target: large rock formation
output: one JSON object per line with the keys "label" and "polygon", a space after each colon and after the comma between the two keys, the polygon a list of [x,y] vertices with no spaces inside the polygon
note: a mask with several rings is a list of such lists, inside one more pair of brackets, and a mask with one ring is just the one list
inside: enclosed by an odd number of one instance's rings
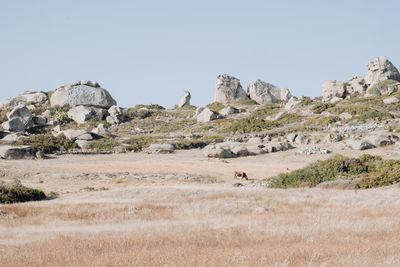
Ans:
{"label": "large rock formation", "polygon": [[345,83],[335,80],[331,80],[323,83],[322,87],[322,91],[323,101],[325,102],[329,102],[335,99],[335,98],[342,99],[345,97],[346,91],[346,87]]}
{"label": "large rock formation", "polygon": [[20,104],[7,114],[8,120],[2,124],[2,127],[6,130],[12,132],[23,132],[33,126],[33,123],[32,114],[27,107],[22,104]]}
{"label": "large rock formation", "polygon": [[396,67],[385,57],[381,56],[374,60],[366,64],[368,69],[365,77],[365,81],[368,86],[376,82],[386,80],[391,80],[400,81],[400,74]]}
{"label": "large rock formation", "polygon": [[352,95],[356,94],[357,95],[361,95],[365,93],[367,88],[364,78],[357,76],[355,76],[351,78],[346,82],[346,90],[348,94],[352,94]]}
{"label": "large rock formation", "polygon": [[[258,79],[258,80],[253,81],[248,84],[248,93],[251,99],[255,101],[259,104],[269,104],[279,102],[281,99],[281,90],[274,85],[271,84]],[[288,94],[287,91],[286,94]]]}
{"label": "large rock formation", "polygon": [[243,89],[240,83],[240,80],[232,76],[230,76],[226,74],[222,75],[217,76],[216,86],[216,94],[215,101],[224,104],[228,104],[236,101],[243,97],[247,97],[246,93]]}
{"label": "large rock formation", "polygon": [[28,103],[28,102],[35,105],[41,105],[46,103],[48,99],[48,97],[46,93],[39,91],[35,91],[31,92],[25,92],[15,97],[6,99],[2,101],[0,101],[0,108],[5,108],[7,109],[12,108],[22,103]]}
{"label": "large rock formation", "polygon": [[100,88],[100,86],[97,82],[87,81],[81,81],[79,82],[65,85],[61,87],[57,88],[51,96],[50,101],[51,106],[55,106],[57,105],[65,107],[72,107],[80,105],[87,106],[91,106],[103,108],[109,108],[114,105],[116,105],[116,101],[112,97],[106,89]]}
{"label": "large rock formation", "polygon": [[190,105],[191,95],[189,91],[185,91],[185,93],[180,100],[179,104],[178,102],[178,107],[188,106]]}

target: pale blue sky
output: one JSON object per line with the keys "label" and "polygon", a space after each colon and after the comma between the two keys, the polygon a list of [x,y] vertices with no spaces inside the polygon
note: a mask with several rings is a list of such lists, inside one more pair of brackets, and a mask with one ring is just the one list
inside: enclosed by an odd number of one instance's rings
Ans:
{"label": "pale blue sky", "polygon": [[120,106],[127,107],[137,104],[157,103],[169,107],[177,103],[184,90],[192,92],[192,105],[204,105],[214,101],[216,75],[227,73],[239,78],[245,90],[250,80],[261,79],[281,87],[288,87],[294,95],[319,96],[322,82],[329,79],[346,80],[355,75],[365,76],[367,62],[381,55],[386,56],[400,69],[399,1],[354,0],[342,1],[257,1],[253,0],[243,1],[182,1],[64,0],[0,0],[0,100],[28,90],[51,90],[61,85],[80,80],[94,80],[110,91]]}

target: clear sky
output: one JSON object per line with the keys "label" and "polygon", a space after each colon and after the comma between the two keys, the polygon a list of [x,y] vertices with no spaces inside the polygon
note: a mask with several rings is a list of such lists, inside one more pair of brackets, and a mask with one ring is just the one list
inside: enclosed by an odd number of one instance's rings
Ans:
{"label": "clear sky", "polygon": [[245,1],[225,0],[180,1],[172,0],[158,1],[88,0],[0,0],[0,100],[25,91],[39,90],[48,91],[64,84],[80,80],[96,80],[113,95],[119,106],[128,107],[138,104],[158,103],[170,108],[177,103],[186,89],[192,93],[192,105],[204,105],[214,101],[216,75],[227,73],[239,78],[245,90],[249,81],[259,79],[290,89],[294,95],[317,96],[321,94],[321,84],[327,80],[346,80],[355,75],[365,76],[367,62],[381,55],[386,56],[400,69],[400,21],[399,17],[400,1],[392,0],[346,0],[263,1],[249,0]]}

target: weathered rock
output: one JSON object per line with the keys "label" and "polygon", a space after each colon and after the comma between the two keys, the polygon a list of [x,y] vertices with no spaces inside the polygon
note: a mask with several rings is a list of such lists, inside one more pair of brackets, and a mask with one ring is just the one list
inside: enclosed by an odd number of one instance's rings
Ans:
{"label": "weathered rock", "polygon": [[333,134],[331,133],[327,135],[324,140],[327,143],[331,143],[338,142],[342,141],[344,137],[342,135],[338,134]]}
{"label": "weathered rock", "polygon": [[343,112],[345,113],[341,113],[339,116],[340,119],[343,120],[348,120],[352,119],[353,116],[349,113],[347,112]]}
{"label": "weathered rock", "polygon": [[28,159],[34,159],[35,157],[34,149],[30,146],[15,146],[3,145],[5,146],[0,146],[0,158],[9,160]]}
{"label": "weathered rock", "polygon": [[365,77],[365,81],[368,86],[374,83],[375,82],[386,80],[391,80],[400,81],[400,74],[396,67],[385,57],[381,56],[379,57],[373,61],[367,63],[367,69],[368,67],[367,73]]}
{"label": "weathered rock", "polygon": [[274,85],[265,82],[261,80],[257,80],[250,82],[248,85],[248,93],[251,99],[255,101],[259,104],[269,104],[279,102],[281,97],[281,90]]}
{"label": "weathered rock", "polygon": [[303,134],[298,134],[295,139],[294,142],[299,145],[308,144],[310,140]]}
{"label": "weathered rock", "polygon": [[87,150],[87,149],[91,149],[92,147],[92,142],[91,142],[87,140],[76,140],[75,142],[79,148]]}
{"label": "weathered rock", "polygon": [[175,147],[173,145],[169,144],[151,144],[145,151],[146,153],[153,154],[165,154],[172,153],[175,151]]}
{"label": "weathered rock", "polygon": [[398,91],[400,88],[400,82],[393,80],[382,80],[380,81],[376,81],[369,86],[365,95],[367,97],[373,96],[388,95]]}
{"label": "weathered rock", "polygon": [[399,103],[400,100],[396,97],[394,96],[392,97],[391,97],[383,99],[384,104],[392,104]]}
{"label": "weathered rock", "polygon": [[293,143],[295,140],[298,134],[296,133],[290,133],[286,136],[286,140],[290,142],[291,143]]}
{"label": "weathered rock", "polygon": [[24,105],[22,104],[13,108],[13,110],[8,113],[7,116],[9,120],[13,119],[14,118],[20,118],[20,119],[25,126],[26,129],[29,129],[33,124],[32,118],[32,114],[28,108]]}
{"label": "weathered rock", "polygon": [[346,82],[346,90],[348,94],[357,95],[361,95],[365,93],[367,88],[364,78],[357,76],[355,76],[351,78]]}
{"label": "weathered rock", "polygon": [[220,114],[224,116],[227,116],[232,114],[239,113],[239,110],[230,106],[227,107],[219,111]]}
{"label": "weathered rock", "polygon": [[346,145],[355,150],[365,150],[370,149],[375,147],[375,146],[366,141],[360,140],[348,140],[347,142],[346,140]]}
{"label": "weathered rock", "polygon": [[19,135],[15,133],[11,133],[7,135],[2,138],[2,142],[3,141],[7,143],[11,143],[16,142],[25,137],[20,135]]}
{"label": "weathered rock", "polygon": [[100,124],[95,128],[91,131],[91,132],[98,135],[106,135],[110,134],[109,129],[108,131],[108,126],[107,128],[104,124]]}
{"label": "weathered rock", "polygon": [[259,137],[251,137],[247,142],[247,144],[252,145],[261,145],[263,143],[263,139]]}
{"label": "weathered rock", "polygon": [[231,150],[231,152],[235,154],[238,157],[248,156],[249,155],[249,151],[248,150],[243,144],[238,144],[240,145],[233,145],[230,150]]}
{"label": "weathered rock", "polygon": [[351,180],[346,180],[340,179],[332,181],[328,181],[324,182],[321,183],[316,186],[317,188],[328,189],[354,189],[356,188],[356,184],[362,179],[358,178],[357,179]]}
{"label": "weathered rock", "polygon": [[197,121],[200,122],[208,122],[216,119],[218,115],[218,114],[208,108],[204,108],[204,109],[197,117]]}
{"label": "weathered rock", "polygon": [[185,93],[180,100],[178,104],[178,107],[182,107],[186,105],[190,105],[191,95],[189,91],[185,91]]}
{"label": "weathered rock", "polygon": [[31,92],[25,92],[19,95],[17,98],[24,102],[29,102],[35,104],[44,104],[48,99],[48,97],[46,93],[39,91],[35,91]]}
{"label": "weathered rock", "polygon": [[222,75],[217,76],[216,86],[216,96],[215,101],[224,104],[228,104],[236,101],[243,97],[247,97],[246,93],[243,89],[240,83],[240,80],[232,76],[230,76],[226,74]]}
{"label": "weathered rock", "polygon": [[2,124],[3,129],[7,131],[14,132],[25,132],[26,128],[24,123],[22,122],[21,118],[17,117],[15,117],[3,123]]}
{"label": "weathered rock", "polygon": [[335,97],[342,99],[344,99],[346,91],[346,88],[345,83],[338,81],[334,80],[330,80],[323,83],[322,88],[322,92],[323,102],[329,102]]}
{"label": "weathered rock", "polygon": [[40,116],[35,116],[37,117],[33,117],[33,123],[38,126],[42,126],[46,125],[47,121],[48,120],[44,117]]}
{"label": "weathered rock", "polygon": [[246,148],[248,152],[249,155],[258,155],[266,153],[266,151],[262,149],[263,146],[260,147],[259,145],[247,145]]}
{"label": "weathered rock", "polygon": [[209,145],[204,148],[203,147],[203,152],[204,156],[211,158],[233,158],[237,156],[229,149],[227,149],[219,148],[214,145]]}
{"label": "weathered rock", "polygon": [[108,109],[108,114],[109,112],[110,116],[107,116],[106,121],[111,124],[118,124],[122,122],[123,120],[123,115],[120,108],[118,106],[114,105]]}
{"label": "weathered rock", "polygon": [[59,131],[57,134],[57,136],[62,134],[63,135],[68,139],[70,140],[74,140],[78,138],[78,137],[82,135],[86,134],[88,133],[84,130],[79,130],[67,129],[69,130]]}
{"label": "weathered rock", "polygon": [[83,106],[79,105],[81,106],[76,106],[70,109],[67,114],[69,118],[70,118],[76,122],[76,123],[81,124],[85,123],[85,122],[90,120],[94,115],[94,111],[89,107]]}
{"label": "weathered rock", "polygon": [[282,101],[287,101],[293,97],[291,93],[288,88],[284,88],[281,90],[280,99]]}
{"label": "weathered rock", "polygon": [[394,143],[388,136],[384,135],[380,135],[376,136],[372,136],[368,139],[372,145],[377,146],[385,146],[390,145]]}
{"label": "weathered rock", "polygon": [[298,154],[306,155],[317,154],[327,154],[331,152],[328,149],[314,146],[313,147],[303,148],[299,148],[297,151]]}
{"label": "weathered rock", "polygon": [[22,103],[26,103],[29,102],[35,105],[41,105],[45,103],[48,99],[47,94],[43,92],[36,91],[34,92],[25,92],[15,97],[6,99],[0,102],[0,109],[4,108],[7,109],[13,108],[18,105]]}
{"label": "weathered rock", "polygon": [[204,107],[197,107],[195,111],[195,112],[194,118],[198,118],[197,117],[204,109]]}
{"label": "weathered rock", "polygon": [[75,138],[78,140],[84,140],[88,141],[93,140],[93,136],[89,133],[85,133],[85,134],[80,135]]}
{"label": "weathered rock", "polygon": [[112,97],[107,90],[99,87],[97,83],[88,81],[78,82],[79,83],[70,84],[57,88],[51,96],[50,101],[51,106],[55,106],[58,105],[64,107],[72,107],[81,105],[88,106],[92,106],[104,108],[109,108],[114,105],[116,105],[115,101]]}
{"label": "weathered rock", "polygon": [[301,108],[303,105],[303,101],[302,99],[298,99],[295,97],[291,97],[293,98],[290,98],[286,105],[284,109],[288,111],[290,111],[294,110],[298,108]]}
{"label": "weathered rock", "polygon": [[44,110],[46,111],[42,112],[41,116],[45,118],[46,118],[47,121],[50,121],[51,119],[51,111],[49,110]]}

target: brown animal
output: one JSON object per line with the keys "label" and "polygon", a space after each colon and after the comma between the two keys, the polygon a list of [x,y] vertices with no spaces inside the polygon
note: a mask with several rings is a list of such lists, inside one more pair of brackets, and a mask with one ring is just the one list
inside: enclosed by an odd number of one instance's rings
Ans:
{"label": "brown animal", "polygon": [[241,171],[234,171],[234,178],[241,177],[243,179],[248,180],[247,174],[245,172]]}

